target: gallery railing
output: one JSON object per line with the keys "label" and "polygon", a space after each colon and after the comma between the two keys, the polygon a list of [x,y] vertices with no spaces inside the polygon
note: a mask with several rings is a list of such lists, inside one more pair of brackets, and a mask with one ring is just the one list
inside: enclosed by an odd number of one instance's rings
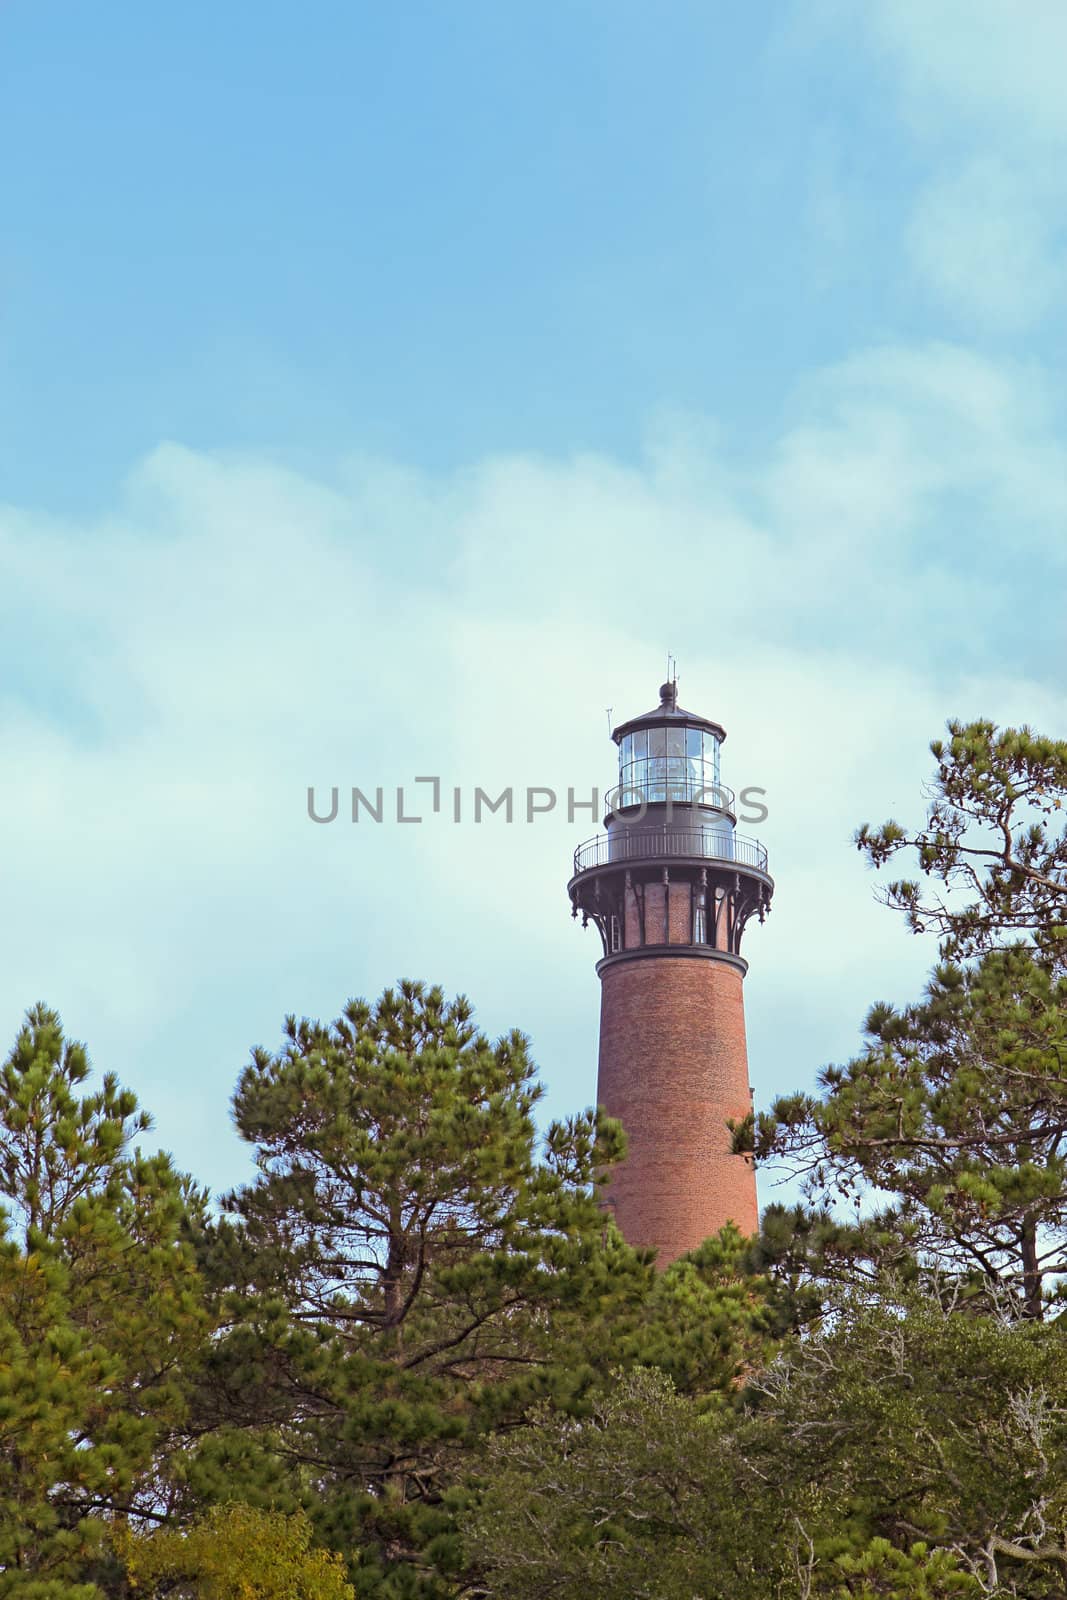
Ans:
{"label": "gallery railing", "polygon": [[626,861],[686,857],[731,862],[767,873],[768,851],[759,841],[730,832],[665,828],[659,830],[653,829],[629,832],[614,831],[596,836],[577,847],[574,856],[575,875],[594,868]]}

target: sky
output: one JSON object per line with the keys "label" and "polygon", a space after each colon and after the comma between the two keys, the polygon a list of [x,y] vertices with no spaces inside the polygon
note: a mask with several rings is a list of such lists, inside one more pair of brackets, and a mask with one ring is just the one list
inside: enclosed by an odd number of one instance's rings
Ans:
{"label": "sky", "polygon": [[[598,940],[571,920],[565,889],[573,847],[596,830],[588,811],[469,821],[474,788],[607,788],[616,758],[607,727],[654,705],[669,651],[678,659],[680,703],[725,724],[724,782],[763,788],[775,899],[770,920],[746,933],[748,1045],[758,1105],[855,1053],[870,1004],[916,998],[937,952],[880,905],[850,836],[862,821],[921,819],[930,740],[956,715],[1064,733],[1067,480],[1064,385],[1067,290],[1067,11],[1058,0],[785,0],[754,7],[620,0],[382,5],[323,0],[145,7],[130,0],[0,0],[0,1041],[43,999],[155,1116],[155,1139],[218,1193],[249,1171],[227,1107],[252,1045],[276,1046],[286,1013],[325,1017],[407,975],[471,996],[486,1032],[527,1031],[554,1116],[595,1100]],[[404,791],[416,824],[308,820],[307,787]],[[421,774],[465,795],[464,822],[429,810]]]}

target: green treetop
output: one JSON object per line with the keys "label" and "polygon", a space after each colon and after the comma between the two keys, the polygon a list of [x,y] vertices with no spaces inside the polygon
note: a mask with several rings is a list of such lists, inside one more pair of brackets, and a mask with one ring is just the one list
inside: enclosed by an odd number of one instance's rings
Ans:
{"label": "green treetop", "polygon": [[195,1466],[202,1491],[224,1497],[243,1474],[245,1493],[305,1499],[328,1541],[356,1551],[354,1573],[362,1592],[437,1594],[454,1544],[450,1503],[472,1440],[489,1427],[519,1420],[539,1394],[577,1394],[590,1382],[596,1350],[584,1348],[598,1319],[652,1276],[651,1264],[627,1249],[606,1223],[597,1203],[598,1179],[623,1148],[619,1129],[590,1112],[551,1125],[539,1141],[533,1116],[540,1094],[525,1039],[515,1032],[492,1044],[476,1029],[467,1000],[446,1001],[440,989],[406,982],[371,1005],[355,1000],[332,1025],[288,1019],[281,1052],[256,1051],[233,1099],[238,1128],[257,1149],[258,1179],[225,1201],[230,1218],[214,1239],[213,1272],[232,1287],[235,1326],[218,1351],[206,1394],[219,1430]]}
{"label": "green treetop", "polygon": [[921,1002],[898,1011],[882,1003],[866,1019],[867,1048],[845,1067],[827,1067],[820,1076],[821,1096],[785,1096],[757,1121],[758,1155],[783,1157],[806,1169],[813,1196],[830,1190],[858,1202],[867,1185],[897,1198],[893,1208],[865,1221],[863,1229],[872,1248],[880,1237],[885,1255],[913,1252],[928,1267],[962,1277],[997,1298],[999,1288],[1029,1317],[1038,1317],[1067,1267],[1067,978],[1057,976],[1025,945],[991,951],[972,967],[939,966]]}
{"label": "green treetop", "polygon": [[904,912],[914,932],[937,931],[950,958],[970,957],[1004,941],[1027,937],[1062,961],[1067,953],[1067,817],[1062,816],[1067,788],[1067,742],[1041,736],[1026,727],[999,729],[990,721],[949,722],[947,740],[935,740],[930,747],[937,763],[925,826],[912,831],[891,820],[877,829],[865,824],[856,835],[857,847],[878,867],[905,851],[914,851],[923,880],[903,879],[889,884],[883,895],[888,904]]}
{"label": "green treetop", "polygon": [[0,1252],[0,1591],[45,1600],[96,1595],[97,1587],[85,1579],[109,1514],[162,1515],[169,1496],[166,1458],[185,1425],[189,1379],[209,1323],[189,1235],[202,1219],[203,1197],[162,1156],[144,1157],[131,1143],[149,1124],[131,1095],[106,1076],[97,1092],[80,1092],[90,1070],[84,1047],[64,1039],[58,1015],[39,1005],[30,1012],[0,1073],[0,1193],[6,1203],[6,1236]]}

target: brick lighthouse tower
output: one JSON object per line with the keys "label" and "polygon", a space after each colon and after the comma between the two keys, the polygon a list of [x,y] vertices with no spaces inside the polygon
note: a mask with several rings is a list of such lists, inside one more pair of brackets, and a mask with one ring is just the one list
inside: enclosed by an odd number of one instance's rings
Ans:
{"label": "brick lighthouse tower", "polygon": [[773,892],[764,846],[737,834],[733,792],[720,783],[720,749],[726,735],[721,725],[678,707],[676,681],[662,685],[658,708],[615,727],[612,736],[619,749],[619,785],[602,834],[577,848],[569,891],[574,915],[598,926],[604,950],[597,967],[602,985],[598,1101],[627,1130],[629,1155],[614,1173],[605,1197],[626,1240],[636,1247],[655,1247],[662,1266],[733,1220],[745,1234],[759,1224],[752,1158],[732,1153],[727,1119],[741,1119],[751,1110],[742,987],[747,964],[740,954],[742,932],[753,913],[763,921]]}

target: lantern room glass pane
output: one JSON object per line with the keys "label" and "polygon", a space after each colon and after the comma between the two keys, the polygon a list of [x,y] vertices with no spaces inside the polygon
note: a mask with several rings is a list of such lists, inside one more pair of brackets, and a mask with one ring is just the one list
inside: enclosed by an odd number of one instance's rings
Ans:
{"label": "lantern room glass pane", "polygon": [[619,741],[619,771],[620,805],[631,806],[668,801],[712,807],[721,806],[719,739],[704,729],[660,725],[630,733]]}

